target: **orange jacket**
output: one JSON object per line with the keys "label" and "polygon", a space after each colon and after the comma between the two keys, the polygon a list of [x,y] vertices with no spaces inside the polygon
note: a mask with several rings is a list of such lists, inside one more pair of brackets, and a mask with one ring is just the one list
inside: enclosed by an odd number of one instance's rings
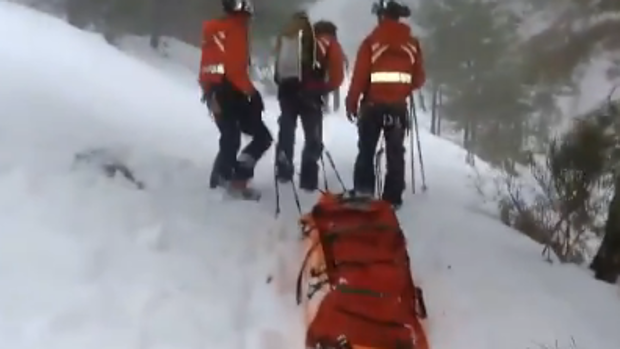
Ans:
{"label": "orange jacket", "polygon": [[225,79],[241,92],[250,95],[256,90],[250,79],[248,70],[250,59],[248,33],[249,15],[240,13],[226,16],[222,19],[211,20],[203,22],[203,38],[199,80],[204,89],[208,90],[213,85],[221,83]]}
{"label": "orange jacket", "polygon": [[325,82],[325,90],[332,91],[338,89],[341,85],[344,79],[344,54],[341,46],[335,37],[331,35],[325,34],[316,37],[317,49],[318,56],[324,59],[323,60],[326,67],[327,80]]}
{"label": "orange jacket", "polygon": [[350,113],[356,114],[359,108],[360,98],[371,103],[396,103],[405,102],[413,90],[421,87],[426,80],[422,53],[419,42],[411,33],[410,27],[406,24],[394,20],[384,19],[362,43],[358,51],[351,82],[346,100],[347,108]]}

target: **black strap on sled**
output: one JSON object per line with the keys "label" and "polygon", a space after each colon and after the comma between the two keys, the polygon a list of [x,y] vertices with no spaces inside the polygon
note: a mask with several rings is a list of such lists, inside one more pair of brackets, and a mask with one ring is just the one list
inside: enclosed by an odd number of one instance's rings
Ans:
{"label": "black strap on sled", "polygon": [[296,282],[296,299],[297,305],[300,305],[303,297],[302,292],[303,275],[309,260],[312,255],[316,249],[320,247],[320,242],[315,242],[310,248],[306,254],[303,260]]}

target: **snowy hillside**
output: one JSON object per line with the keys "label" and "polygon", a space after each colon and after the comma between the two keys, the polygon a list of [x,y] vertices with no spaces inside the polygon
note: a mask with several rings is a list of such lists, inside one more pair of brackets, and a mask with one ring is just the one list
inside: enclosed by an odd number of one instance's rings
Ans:
{"label": "snowy hillside", "polygon": [[137,57],[150,65],[157,68],[169,76],[187,84],[190,86],[195,87],[197,83],[195,78],[190,80],[186,78],[188,74],[193,76],[197,76],[199,68],[200,56],[200,49],[176,39],[168,37],[161,38],[161,45],[158,50],[153,50],[150,45],[150,38],[137,36],[126,36],[118,39],[118,47],[123,51],[134,57]]}
{"label": "snowy hillside", "polygon": [[[200,101],[194,75],[180,68],[150,65],[107,45],[99,36],[75,30],[59,20],[0,1],[0,207],[0,348],[17,349],[122,349],[275,348],[264,333],[280,332],[282,348],[302,348],[301,316],[291,295],[280,295],[290,287],[286,264],[296,272],[296,210],[289,190],[283,189],[284,212],[280,221],[273,220],[272,152],[259,166],[255,185],[266,192],[261,203],[243,203],[226,200],[208,189],[208,177],[218,135]],[[538,246],[479,212],[479,202],[468,182],[469,170],[462,165],[462,149],[424,133],[422,138],[430,187],[429,193],[408,198],[400,216],[409,238],[415,276],[425,290],[433,349],[535,349],[538,344],[569,343],[573,337],[579,348],[616,349],[619,343],[620,302],[617,289],[596,282],[584,271],[571,266],[548,265],[541,260]],[[342,116],[326,121],[326,143],[348,183],[355,154],[355,130]],[[125,162],[146,186],[142,191],[120,176],[110,180],[98,168],[109,161]],[[105,155],[90,163],[74,163],[76,153],[104,149]],[[275,131],[276,102],[268,101],[270,128]],[[309,194],[302,198],[304,209],[310,208],[315,197]]]}

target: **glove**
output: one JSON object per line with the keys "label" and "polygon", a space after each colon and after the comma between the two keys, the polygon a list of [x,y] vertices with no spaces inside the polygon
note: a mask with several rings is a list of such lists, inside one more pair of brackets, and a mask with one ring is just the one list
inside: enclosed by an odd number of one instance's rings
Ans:
{"label": "glove", "polygon": [[260,114],[264,111],[264,102],[262,96],[259,91],[255,91],[249,98],[250,106],[253,111]]}
{"label": "glove", "polygon": [[221,113],[221,108],[217,99],[215,91],[211,90],[207,90],[203,89],[203,92],[201,98],[201,102],[206,105],[209,110],[214,118],[218,117]]}
{"label": "glove", "polygon": [[349,121],[353,123],[356,123],[358,120],[358,114],[353,112],[347,111],[346,115]]}
{"label": "glove", "polygon": [[198,83],[200,87],[202,92],[201,97],[201,103],[206,104],[208,99],[208,93],[206,88],[201,81],[198,81]]}
{"label": "glove", "polygon": [[201,99],[201,103],[202,103],[208,106],[208,103],[210,99],[210,95],[207,91],[203,90],[202,92]]}
{"label": "glove", "polygon": [[355,123],[353,122],[357,122],[359,113],[359,107],[357,103],[347,98],[346,103],[346,115],[349,121]]}

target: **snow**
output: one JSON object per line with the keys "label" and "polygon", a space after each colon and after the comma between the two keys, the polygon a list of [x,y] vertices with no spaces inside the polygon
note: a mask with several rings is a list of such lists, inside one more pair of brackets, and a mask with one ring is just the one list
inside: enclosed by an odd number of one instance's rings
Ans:
{"label": "snow", "polygon": [[[0,1],[0,209],[0,347],[9,349],[238,348],[302,348],[303,331],[300,312],[294,305],[287,276],[296,271],[297,213],[289,187],[282,190],[283,215],[275,221],[271,152],[258,167],[255,185],[265,191],[261,203],[229,201],[208,188],[208,176],[219,136],[200,101],[194,74],[181,62],[145,62],[146,49],[132,56],[106,44],[99,36],[75,30],[59,20],[13,4]],[[422,144],[430,190],[426,194],[408,195],[400,216],[408,235],[415,277],[424,289],[430,313],[429,329],[434,349],[522,349],[575,341],[579,348],[616,349],[619,343],[620,302],[617,288],[596,282],[586,271],[574,266],[548,265],[540,258],[540,247],[482,212],[470,180],[473,172],[462,164],[466,153],[455,145],[422,132]],[[341,114],[326,120],[326,143],[348,185],[355,154],[355,130]],[[147,186],[142,192],[121,176],[109,179],[97,169],[101,161],[125,162]],[[102,149],[106,159],[75,166],[75,154]],[[266,117],[272,130],[276,130],[277,103],[268,99]],[[302,207],[309,210],[316,197],[302,193]],[[330,175],[330,183],[336,188],[335,175]]]}
{"label": "snow", "polygon": [[157,50],[153,50],[150,45],[149,38],[138,36],[125,36],[118,40],[117,45],[120,49],[132,56],[140,59],[151,66],[156,68],[171,78],[183,83],[196,87],[196,79],[187,79],[187,75],[197,76],[199,69],[200,51],[198,48],[174,38],[168,37],[161,38],[160,42],[160,46]]}

